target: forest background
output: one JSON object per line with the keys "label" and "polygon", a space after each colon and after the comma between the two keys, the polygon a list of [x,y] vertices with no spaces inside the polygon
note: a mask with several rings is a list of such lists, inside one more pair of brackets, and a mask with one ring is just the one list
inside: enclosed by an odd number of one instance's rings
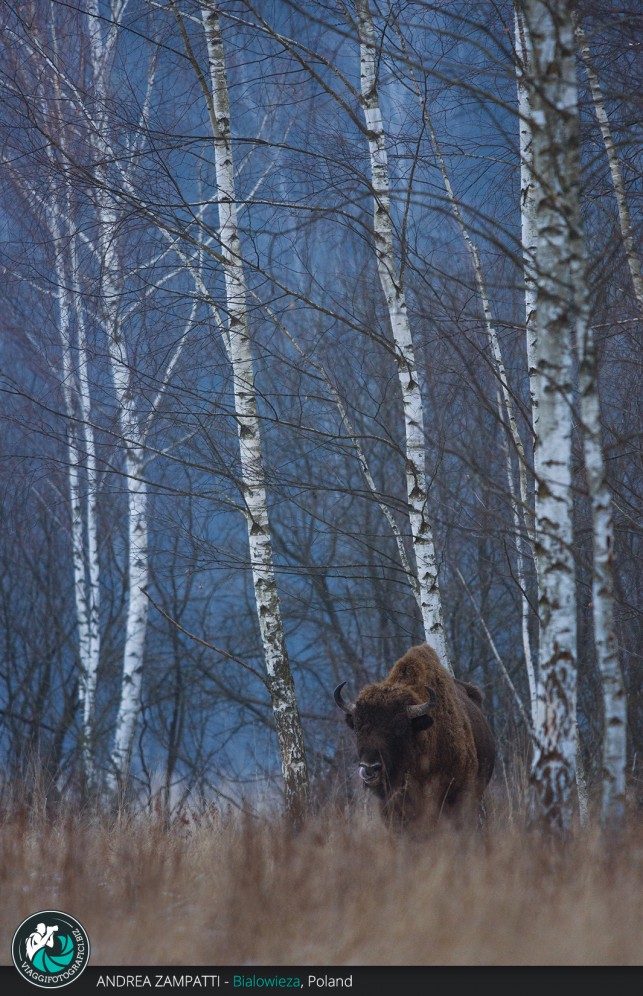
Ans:
{"label": "forest background", "polygon": [[0,58],[2,89],[2,439],[0,739],[3,795],[87,804],[111,798],[175,818],[208,810],[288,814],[297,821],[330,802],[340,813],[363,804],[351,743],[332,695],[341,680],[353,690],[380,678],[409,646],[428,639],[455,675],[481,685],[499,749],[492,795],[502,813],[539,812],[556,830],[597,821],[617,828],[641,803],[640,477],[642,19],[638,3],[403,3],[98,0],[3,4]]}

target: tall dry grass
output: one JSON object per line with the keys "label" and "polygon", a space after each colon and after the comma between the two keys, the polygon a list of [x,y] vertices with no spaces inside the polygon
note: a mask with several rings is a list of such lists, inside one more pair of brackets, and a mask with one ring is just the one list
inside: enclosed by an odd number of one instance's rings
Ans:
{"label": "tall dry grass", "polygon": [[30,807],[10,806],[0,818],[0,917],[4,963],[10,963],[10,939],[22,919],[42,909],[58,909],[72,914],[84,924],[92,944],[92,965],[131,966],[276,966],[439,965],[444,966],[641,965],[643,950],[643,821],[634,814],[622,838],[608,838],[594,830],[578,832],[567,842],[553,841],[495,818],[484,835],[440,835],[422,843],[391,838],[376,819],[362,812],[350,816],[331,810],[315,817],[296,835],[287,832],[277,819],[256,821],[213,813],[167,823],[149,816],[111,817],[62,810],[54,817]]}

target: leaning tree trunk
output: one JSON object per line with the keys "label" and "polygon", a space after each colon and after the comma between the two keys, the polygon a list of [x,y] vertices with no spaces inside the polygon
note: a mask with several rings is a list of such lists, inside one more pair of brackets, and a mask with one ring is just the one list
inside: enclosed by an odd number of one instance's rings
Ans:
{"label": "leaning tree trunk", "polygon": [[530,75],[524,82],[529,91],[529,127],[531,131],[535,236],[534,274],[536,283],[533,390],[538,409],[534,453],[536,483],[535,555],[538,563],[540,635],[539,697],[541,701],[531,773],[538,815],[549,828],[563,833],[571,828],[576,746],[576,608],[572,521],[573,494],[571,477],[573,376],[572,335],[580,317],[574,277],[578,267],[578,153],[579,137],[572,0],[523,0],[519,5],[532,49]]}
{"label": "leaning tree trunk", "polygon": [[406,477],[408,509],[416,564],[423,626],[426,640],[434,647],[443,665],[452,673],[446,642],[433,533],[428,510],[428,490],[425,466],[426,450],[422,396],[404,289],[394,247],[386,143],[378,97],[376,66],[376,51],[373,24],[368,0],[357,0],[356,5],[360,45],[361,85],[362,102],[370,153],[372,182],[375,247],[380,282],[386,300],[393,337],[403,403],[406,440]]}
{"label": "leaning tree trunk", "polygon": [[243,496],[245,504],[255,601],[262,641],[268,683],[279,746],[288,815],[295,824],[301,821],[308,807],[309,785],[303,732],[284,635],[274,566],[261,447],[260,427],[254,381],[254,369],[247,314],[247,294],[237,222],[237,209],[230,124],[230,110],[221,27],[216,4],[210,3],[202,13],[208,54],[214,139],[215,164],[218,193],[219,237],[223,259],[228,316],[227,343],[232,368],[234,400],[239,443]]}

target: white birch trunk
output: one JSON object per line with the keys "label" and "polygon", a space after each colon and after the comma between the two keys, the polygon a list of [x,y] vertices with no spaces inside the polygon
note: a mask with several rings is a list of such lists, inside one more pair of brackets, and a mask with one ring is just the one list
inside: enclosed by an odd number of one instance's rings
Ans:
{"label": "white birch trunk", "polygon": [[515,37],[517,90],[519,122],[521,233],[525,306],[526,345],[532,416],[532,431],[535,436],[538,430],[538,399],[536,362],[536,301],[537,297],[536,266],[537,233],[535,209],[535,181],[533,167],[532,111],[530,82],[533,63],[533,54],[531,42],[521,9],[518,5],[515,10]]}
{"label": "white birch trunk", "polygon": [[435,648],[444,666],[453,674],[448,654],[442,611],[437,564],[432,528],[428,513],[428,491],[425,467],[425,437],[422,398],[416,359],[400,271],[396,259],[393,240],[387,153],[377,88],[375,43],[373,25],[368,0],[357,0],[356,5],[360,44],[361,86],[362,102],[369,144],[373,193],[375,248],[380,281],[387,305],[396,353],[399,380],[403,401],[406,442],[406,480],[409,515],[416,566],[425,639]]}
{"label": "white birch trunk", "polygon": [[592,585],[592,610],[595,650],[602,683],[603,699],[603,749],[601,823],[605,829],[618,829],[623,826],[625,815],[625,787],[627,734],[626,691],[620,666],[614,614],[613,573],[614,549],[614,529],[611,494],[608,486],[603,449],[597,363],[593,333],[589,320],[589,304],[583,264],[584,256],[581,245],[577,254],[576,281],[578,299],[581,303],[577,334],[581,423],[586,478],[592,513],[592,542],[593,562]]}
{"label": "white birch trunk", "polygon": [[93,778],[93,761],[91,747],[93,736],[93,707],[95,687],[96,662],[92,660],[92,643],[90,631],[90,610],[87,571],[87,553],[85,539],[85,522],[86,500],[83,496],[82,471],[83,458],[76,407],[73,395],[73,376],[70,310],[70,304],[67,293],[60,282],[57,291],[59,316],[58,323],[63,359],[63,393],[67,418],[68,483],[70,500],[72,556],[78,640],[79,670],[78,696],[82,714],[82,742],[81,749],[84,774],[90,783]]}
{"label": "white birch trunk", "polygon": [[117,280],[118,264],[114,239],[116,220],[114,211],[99,191],[98,198],[99,232],[98,236],[100,253],[104,268],[102,285],[105,307],[105,321],[111,372],[117,401],[120,430],[125,449],[124,472],[127,494],[127,579],[128,591],[121,693],[114,734],[109,782],[112,789],[123,788],[129,771],[137,719],[139,715],[148,611],[148,600],[145,593],[149,578],[149,563],[147,509],[147,485],[145,480],[144,437],[138,416],[126,348],[121,332],[118,310],[119,293]]}
{"label": "white birch trunk", "polygon": [[[72,553],[79,656],[79,701],[82,713],[81,757],[86,789],[95,786],[95,743],[94,720],[97,677],[100,655],[100,572],[97,537],[97,484],[95,444],[92,424],[84,314],[78,276],[77,241],[72,220],[72,200],[69,178],[65,176],[60,196],[47,201],[44,206],[55,249],[59,326],[62,354],[62,385],[67,417],[68,475],[70,497]],[[58,69],[59,43],[53,15],[51,29],[54,60],[52,79],[54,129],[63,130],[59,111],[63,104]],[[52,167],[56,166],[53,146],[48,146],[47,155]],[[63,244],[68,246],[68,259],[62,251]]]}
{"label": "white birch trunk", "polygon": [[[533,57],[530,39],[521,10],[516,6],[514,13],[517,91],[519,120],[521,242],[522,248],[525,312],[525,336],[531,406],[532,442],[538,431],[539,411],[536,359],[536,310],[537,298],[536,265],[537,231],[535,209],[535,183],[533,171],[533,146],[531,120],[532,112],[529,82],[531,76]],[[533,730],[537,731],[542,723],[542,702],[538,693],[537,667],[533,665],[528,672]],[[541,587],[541,557],[534,556],[538,592]],[[540,646],[540,632],[535,643]]]}
{"label": "white birch trunk", "polygon": [[[529,32],[522,11],[516,6],[514,13],[517,91],[519,120],[521,233],[523,264],[526,348],[531,406],[532,440],[539,432],[539,388],[538,384],[536,311],[537,305],[537,281],[536,258],[538,235],[536,216],[536,185],[533,160],[532,109],[530,83],[533,79],[533,51]],[[534,742],[538,744],[538,737],[544,721],[544,701],[542,689],[538,684],[536,669],[532,667],[528,672],[533,726],[535,733]],[[535,555],[534,560],[539,600],[543,583],[542,574],[544,562],[542,557]],[[577,765],[577,784],[581,817],[587,807],[584,783],[578,776]],[[580,750],[578,744],[579,732],[576,728],[577,746],[577,758]],[[540,649],[541,636],[538,628],[537,645]],[[524,641],[525,618],[523,613],[523,637]]]}
{"label": "white birch trunk", "polygon": [[[602,440],[597,362],[592,328],[586,315],[578,330],[579,384],[586,479],[592,507],[593,542],[592,606],[596,654],[602,682],[604,714],[601,822],[604,829],[621,829],[625,818],[625,784],[627,741],[626,692],[620,667],[614,617],[613,577],[614,529],[611,497],[607,482]],[[620,228],[638,307],[643,311],[643,280],[640,263],[634,244],[634,237],[624,183],[599,80],[583,30],[578,24],[576,31],[613,182]],[[579,273],[579,289],[584,292],[584,274]]]}
{"label": "white birch trunk", "polygon": [[308,808],[309,786],[303,733],[284,636],[274,567],[261,448],[260,425],[255,394],[253,360],[248,328],[246,290],[237,222],[237,209],[230,125],[230,112],[222,34],[216,5],[212,3],[202,13],[208,56],[213,114],[215,163],[218,193],[219,234],[224,263],[227,309],[229,317],[228,342],[232,368],[234,399],[239,441],[243,493],[246,505],[246,514],[254,591],[268,681],[280,752],[288,815],[296,823],[300,822]]}
{"label": "white birch trunk", "polygon": [[577,264],[578,138],[577,91],[575,75],[572,0],[522,0],[520,7],[532,47],[532,64],[525,85],[529,88],[534,216],[536,227],[535,273],[537,286],[533,388],[538,408],[535,448],[536,500],[535,555],[539,563],[540,663],[539,683],[542,706],[531,773],[540,818],[552,829],[563,833],[570,829],[576,753],[576,610],[572,523],[571,455],[572,429],[572,333],[579,319],[573,276]]}
{"label": "white birch trunk", "polygon": [[[126,484],[128,525],[127,576],[128,594],[120,701],[116,720],[108,781],[112,790],[123,789],[128,775],[140,702],[148,608],[145,590],[149,579],[147,508],[147,487],[144,476],[144,433],[137,415],[130,365],[120,323],[119,307],[120,293],[120,268],[117,251],[117,218],[108,190],[108,179],[104,166],[96,167],[97,180],[96,207],[98,222],[98,243],[102,272],[101,286],[103,305],[103,322],[107,339],[111,371],[117,402],[119,423],[125,449],[124,478]],[[97,108],[95,143],[100,154],[108,151],[109,124],[106,112],[106,75],[118,25],[118,17],[111,23],[107,36],[103,35],[98,0],[88,0],[88,25],[93,82]]]}
{"label": "white birch trunk", "polygon": [[[511,498],[512,516],[516,541],[516,578],[520,591],[521,621],[521,634],[524,658],[529,690],[531,724],[529,728],[531,734],[536,729],[538,718],[538,697],[536,672],[532,653],[530,633],[530,619],[533,614],[526,595],[526,557],[522,547],[525,541],[525,530],[531,543],[531,550],[533,555],[533,513],[526,501],[517,502],[514,490],[514,479],[508,441],[504,436],[503,446],[508,487]],[[502,417],[502,404],[499,391],[497,403],[500,416]]]}
{"label": "white birch trunk", "polygon": [[[70,502],[72,555],[78,640],[79,672],[79,701],[82,712],[82,763],[87,786],[91,788],[95,775],[94,742],[94,711],[97,675],[100,651],[99,612],[99,569],[96,539],[96,464],[94,440],[90,417],[91,402],[87,377],[87,356],[81,303],[78,295],[74,236],[68,237],[70,248],[69,272],[61,248],[63,244],[63,225],[60,218],[60,203],[52,202],[46,208],[48,223],[55,248],[56,290],[58,313],[58,327],[62,356],[62,384],[67,424],[68,480]],[[64,200],[64,209],[68,216],[71,209],[69,196]],[[76,326],[76,341],[73,340],[74,319]]]}
{"label": "white birch trunk", "polygon": [[76,303],[78,367],[78,400],[80,412],[80,431],[85,458],[87,571],[86,585],[87,597],[88,655],[84,678],[85,686],[82,697],[83,708],[84,738],[87,756],[86,772],[90,787],[95,783],[94,758],[94,713],[101,640],[100,631],[100,569],[98,539],[98,480],[94,434],[92,422],[92,409],[89,385],[87,346],[74,240],[71,245],[72,275],[72,287]]}
{"label": "white birch trunk", "polygon": [[128,483],[128,581],[129,585],[121,697],[115,728],[111,760],[116,777],[116,783],[122,787],[129,770],[137,721],[139,717],[146,631],[149,604],[145,592],[148,582],[147,486],[143,476],[144,466],[144,451],[140,445],[128,445],[125,467]]}

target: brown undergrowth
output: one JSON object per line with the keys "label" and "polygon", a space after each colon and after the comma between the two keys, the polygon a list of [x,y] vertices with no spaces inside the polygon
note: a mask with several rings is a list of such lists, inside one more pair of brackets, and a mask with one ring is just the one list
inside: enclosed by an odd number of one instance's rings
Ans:
{"label": "brown undergrowth", "polygon": [[438,835],[420,844],[390,837],[375,818],[359,813],[349,817],[333,809],[315,817],[297,834],[289,833],[277,819],[253,820],[211,813],[166,823],[149,816],[115,818],[64,811],[54,817],[23,808],[5,810],[0,820],[1,961],[9,964],[11,938],[20,921],[38,910],[55,909],[70,913],[82,922],[92,940],[91,965],[145,966],[295,966],[422,965],[445,966],[640,965],[643,948],[643,823],[635,815],[620,838],[608,837],[594,829],[580,831],[564,843],[512,826],[493,825],[483,835]]}

